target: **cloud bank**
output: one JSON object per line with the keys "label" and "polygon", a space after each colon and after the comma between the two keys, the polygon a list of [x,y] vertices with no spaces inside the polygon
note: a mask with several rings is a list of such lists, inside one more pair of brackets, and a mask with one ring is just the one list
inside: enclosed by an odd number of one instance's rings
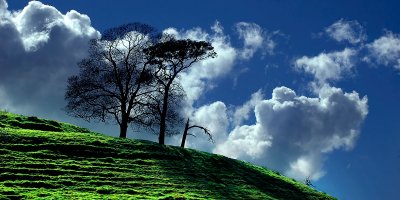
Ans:
{"label": "cloud bank", "polygon": [[0,94],[3,94],[0,107],[14,112],[23,113],[36,113],[39,115],[49,115],[59,113],[64,106],[63,96],[67,77],[77,70],[76,63],[86,55],[88,41],[101,35],[91,25],[90,19],[87,15],[81,14],[73,10],[63,14],[55,8],[51,6],[45,5],[38,1],[30,1],[26,7],[19,11],[10,11],[6,1],[0,0],[0,37],[2,38],[0,42],[0,59],[2,75],[0,82]]}

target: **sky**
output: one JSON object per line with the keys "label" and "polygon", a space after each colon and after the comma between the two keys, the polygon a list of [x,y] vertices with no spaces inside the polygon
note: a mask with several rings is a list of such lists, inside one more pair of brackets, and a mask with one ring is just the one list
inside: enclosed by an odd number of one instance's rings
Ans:
{"label": "sky", "polygon": [[[131,1],[127,0],[113,1],[102,0],[82,1],[12,1],[0,0],[0,109],[27,115],[33,115],[77,124],[111,136],[118,136],[118,127],[114,124],[90,123],[67,116],[63,110],[66,104],[64,94],[68,77],[78,73],[77,63],[87,55],[88,40],[100,37],[103,30],[132,22],[141,22],[156,27],[159,31],[172,34],[181,39],[204,40],[213,44],[218,57],[200,62],[182,74],[179,80],[187,93],[185,112],[193,122],[209,128],[216,142],[211,144],[199,131],[194,133],[198,136],[188,138],[187,147],[248,161],[264,166],[301,181],[310,176],[316,188],[340,199],[396,199],[400,172],[400,105],[400,16],[398,10],[400,3],[394,0],[371,1],[351,0],[304,1],[284,0],[217,1],[207,0],[193,2],[180,0]],[[157,136],[129,130],[128,137],[157,141]],[[178,145],[181,135],[168,138],[167,144]]]}

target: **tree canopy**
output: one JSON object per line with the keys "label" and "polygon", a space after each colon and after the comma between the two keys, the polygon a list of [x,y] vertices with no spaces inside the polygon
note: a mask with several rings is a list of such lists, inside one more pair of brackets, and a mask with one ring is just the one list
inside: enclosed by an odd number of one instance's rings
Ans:
{"label": "tree canopy", "polygon": [[165,144],[165,139],[167,127],[167,117],[170,111],[169,106],[170,99],[173,91],[177,90],[176,88],[180,86],[177,82],[177,77],[196,63],[207,58],[212,58],[216,56],[214,49],[209,42],[201,41],[195,41],[187,39],[185,40],[176,40],[172,38],[162,42],[157,43],[144,50],[145,53],[148,57],[149,62],[154,66],[154,72],[153,74],[157,84],[157,92],[162,98],[157,102],[158,112],[154,113],[159,118],[159,144]]}
{"label": "tree canopy", "polygon": [[145,99],[145,95],[151,91],[149,84],[152,80],[151,69],[143,52],[144,49],[149,47],[156,41],[159,34],[156,29],[144,24],[134,23],[124,25],[106,30],[100,39],[95,39],[90,42],[90,47],[88,56],[79,63],[80,70],[79,75],[73,76],[69,78],[65,97],[68,103],[66,107],[66,111],[73,116],[82,118],[86,120],[98,119],[105,122],[112,117],[120,126],[120,137],[126,137],[127,129],[129,123],[142,123],[143,116],[146,114],[142,104]]}

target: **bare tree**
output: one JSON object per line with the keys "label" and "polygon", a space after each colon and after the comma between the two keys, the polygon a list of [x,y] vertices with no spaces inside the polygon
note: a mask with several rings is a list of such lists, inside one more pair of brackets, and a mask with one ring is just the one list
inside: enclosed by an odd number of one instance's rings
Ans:
{"label": "bare tree", "polygon": [[131,23],[106,30],[100,39],[94,39],[90,43],[89,55],[78,64],[80,68],[79,75],[73,76],[69,78],[65,98],[67,102],[66,110],[70,115],[84,119],[88,121],[95,119],[105,122],[110,119],[114,119],[120,125],[120,137],[126,138],[128,123],[144,123],[144,116],[148,114],[144,105],[146,101],[146,95],[152,92],[150,84],[154,79],[149,65],[143,50],[152,45],[156,41],[160,34],[152,27],[148,25],[137,23]]}
{"label": "bare tree", "polygon": [[206,134],[209,138],[209,142],[210,140],[213,144],[214,142],[213,137],[208,129],[202,126],[196,125],[189,125],[189,118],[188,118],[186,123],[182,138],[181,145],[182,148],[184,148],[187,136],[190,135],[196,137],[195,135],[188,132],[190,129],[194,128],[198,128],[203,130],[205,135]]}
{"label": "bare tree", "polygon": [[167,40],[156,44],[146,49],[145,52],[148,56],[150,63],[156,67],[154,73],[155,78],[158,85],[158,91],[162,94],[162,98],[159,104],[160,111],[159,113],[159,144],[164,144],[167,127],[166,123],[169,110],[168,105],[171,94],[171,89],[176,85],[176,81],[181,72],[185,71],[198,62],[205,59],[216,56],[214,49],[210,43],[203,41],[181,40],[169,39]]}

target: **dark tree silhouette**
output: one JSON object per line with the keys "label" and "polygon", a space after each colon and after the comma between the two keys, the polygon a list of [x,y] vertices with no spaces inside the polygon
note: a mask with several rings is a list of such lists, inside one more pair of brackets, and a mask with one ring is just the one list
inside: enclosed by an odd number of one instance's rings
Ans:
{"label": "dark tree silhouette", "polygon": [[190,123],[189,118],[188,118],[186,123],[182,138],[181,145],[182,148],[184,148],[187,136],[190,135],[196,137],[195,135],[188,132],[190,129],[194,128],[198,128],[203,130],[205,135],[206,134],[209,138],[209,142],[210,140],[213,144],[214,142],[213,137],[208,129],[202,126],[196,125],[191,125],[190,127],[189,121]]}
{"label": "dark tree silhouette", "polygon": [[[166,126],[166,135],[174,135],[179,134],[180,130],[179,129],[184,122],[181,111],[182,111],[182,105],[186,96],[186,95],[180,84],[177,82],[172,84],[169,94],[168,103],[168,109],[167,115],[165,120]],[[162,112],[163,92],[162,88],[155,80],[151,86],[154,90],[152,92],[147,94],[145,108],[147,113],[152,113],[147,115],[145,119],[145,123],[142,124],[144,129],[145,128],[151,132],[158,135],[160,126],[160,120]]]}
{"label": "dark tree silhouette", "polygon": [[176,40],[172,38],[154,45],[146,49],[145,52],[148,56],[150,63],[156,67],[154,73],[154,75],[158,85],[158,91],[162,94],[162,98],[159,104],[160,111],[159,113],[159,144],[164,144],[167,127],[166,123],[169,110],[168,105],[169,99],[171,95],[171,89],[173,88],[180,73],[191,67],[195,63],[208,58],[217,56],[214,50],[210,43],[204,41],[180,40]]}
{"label": "dark tree silhouette", "polygon": [[70,77],[68,81],[67,90],[65,96],[67,103],[66,110],[70,115],[84,119],[88,121],[95,119],[105,122],[110,119],[114,119],[120,125],[120,137],[126,138],[127,132],[128,124],[133,123],[144,123],[143,119],[147,112],[143,105],[146,101],[146,95],[152,92],[150,85],[153,79],[152,73],[143,50],[157,42],[160,35],[154,28],[148,25],[137,23],[131,23],[106,30],[100,39],[95,39],[90,42],[89,55],[78,64],[80,68],[79,75]]}

